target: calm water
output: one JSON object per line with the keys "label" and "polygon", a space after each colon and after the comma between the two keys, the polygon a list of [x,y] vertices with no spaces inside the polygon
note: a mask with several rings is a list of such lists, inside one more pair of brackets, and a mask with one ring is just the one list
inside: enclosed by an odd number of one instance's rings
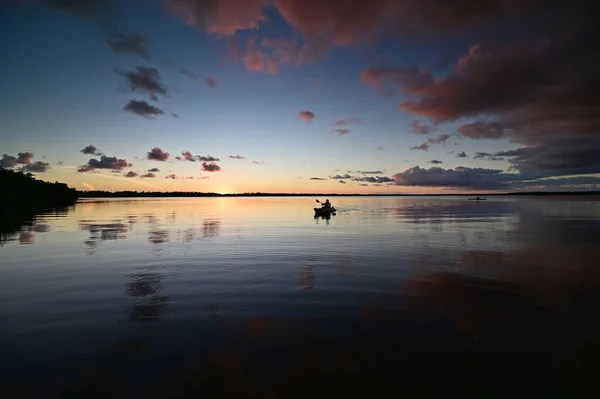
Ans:
{"label": "calm water", "polygon": [[581,392],[596,380],[600,356],[600,201],[596,198],[493,198],[479,203],[461,198],[333,197],[338,213],[329,219],[313,219],[314,198],[240,198],[83,200],[65,214],[41,215],[34,224],[4,238],[0,248],[0,394],[11,397],[46,396],[151,397],[297,397],[358,394],[448,393],[458,390],[495,396],[529,396],[533,393]]}

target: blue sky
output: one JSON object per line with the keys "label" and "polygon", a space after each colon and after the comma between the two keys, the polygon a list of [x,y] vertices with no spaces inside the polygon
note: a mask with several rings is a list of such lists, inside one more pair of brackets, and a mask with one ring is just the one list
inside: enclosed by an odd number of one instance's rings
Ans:
{"label": "blue sky", "polygon": [[[5,154],[1,167],[33,171],[38,178],[63,181],[76,188],[113,190],[134,189],[207,191],[324,192],[388,193],[543,188],[543,181],[533,184],[531,179],[561,178],[551,188],[594,188],[600,166],[593,156],[599,150],[597,125],[583,132],[577,130],[581,120],[557,126],[549,113],[534,116],[546,122],[543,137],[530,111],[550,107],[545,101],[502,86],[501,78],[517,76],[531,66],[531,58],[543,60],[544,50],[523,49],[523,43],[535,43],[555,28],[551,17],[544,29],[497,41],[498,33],[515,21],[525,24],[529,14],[504,15],[502,9],[474,10],[474,19],[459,20],[454,10],[437,10],[457,20],[441,28],[422,11],[421,34],[401,32],[403,14],[396,15],[385,0],[371,2],[349,1],[348,10],[338,9],[333,1],[301,3],[317,16],[309,20],[287,0],[266,4],[253,0],[242,7],[239,0],[218,0],[210,3],[186,0],[112,2],[107,0],[35,0],[0,7],[0,23],[4,39],[0,45],[3,56],[0,96],[0,154]],[[139,68],[155,68],[166,91],[153,102],[144,90],[128,91],[126,74]],[[124,37],[144,36],[143,51],[117,52],[107,44],[117,28]],[[80,152],[91,143],[106,156],[125,160],[132,166],[89,168],[89,159],[101,156]],[[175,159],[184,151],[218,158],[219,171],[204,171],[201,163]],[[123,109],[130,100],[145,101],[164,113],[156,116],[135,114]],[[286,54],[303,46],[316,50],[300,62],[286,63]],[[546,83],[520,79],[506,85],[519,85],[533,93]],[[147,153],[156,147],[171,155],[162,161],[147,159]],[[497,67],[505,58],[514,56],[510,76]],[[416,120],[429,129],[429,134],[414,133],[409,125]],[[238,21],[248,21],[248,12],[261,18],[250,30]],[[288,47],[267,47],[264,39],[280,39]],[[264,57],[264,65],[250,63],[252,50]],[[555,161],[564,149],[564,159],[578,159],[577,166]],[[25,163],[15,163],[19,153],[32,153]],[[304,110],[315,114],[309,122],[297,116]],[[554,161],[540,161],[540,153],[554,153]],[[152,177],[140,178],[151,168],[161,169]],[[427,150],[409,149],[431,140]],[[570,63],[558,78],[569,79]],[[473,123],[489,123],[473,134]],[[578,151],[591,146],[593,151],[578,157]],[[349,174],[341,183],[330,176]],[[361,121],[336,126],[336,120]],[[487,18],[497,22],[492,29],[484,23]],[[239,44],[237,55],[232,49],[232,41]],[[216,87],[210,87],[203,78],[210,78]],[[574,7],[576,18],[585,13]],[[489,154],[473,159],[477,152]],[[182,70],[195,73],[191,79]],[[239,154],[246,159],[228,158]]]}

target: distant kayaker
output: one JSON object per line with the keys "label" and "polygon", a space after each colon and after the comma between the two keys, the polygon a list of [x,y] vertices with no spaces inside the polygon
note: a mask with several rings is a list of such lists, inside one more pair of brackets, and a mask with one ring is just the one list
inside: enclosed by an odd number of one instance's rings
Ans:
{"label": "distant kayaker", "polygon": [[323,208],[328,209],[330,209],[332,207],[330,202],[327,198],[324,204],[323,202]]}

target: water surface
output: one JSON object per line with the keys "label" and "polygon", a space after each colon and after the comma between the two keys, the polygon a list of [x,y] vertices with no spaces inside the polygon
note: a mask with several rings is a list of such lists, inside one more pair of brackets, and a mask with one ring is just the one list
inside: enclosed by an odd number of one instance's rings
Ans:
{"label": "water surface", "polygon": [[600,296],[600,204],[597,198],[493,197],[484,202],[467,201],[464,197],[333,197],[338,213],[329,219],[313,217],[314,198],[85,199],[64,213],[43,215],[20,231],[2,238],[0,252],[0,380],[3,391],[13,396],[184,397],[297,397],[335,395],[469,392],[515,397],[532,393],[582,392],[595,380],[600,358],[600,327],[597,319]]}

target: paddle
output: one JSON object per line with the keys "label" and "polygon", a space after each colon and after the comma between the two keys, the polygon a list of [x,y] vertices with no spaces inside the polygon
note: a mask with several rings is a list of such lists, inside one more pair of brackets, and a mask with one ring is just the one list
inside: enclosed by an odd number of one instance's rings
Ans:
{"label": "paddle", "polygon": [[316,201],[317,203],[321,203],[317,198]]}

